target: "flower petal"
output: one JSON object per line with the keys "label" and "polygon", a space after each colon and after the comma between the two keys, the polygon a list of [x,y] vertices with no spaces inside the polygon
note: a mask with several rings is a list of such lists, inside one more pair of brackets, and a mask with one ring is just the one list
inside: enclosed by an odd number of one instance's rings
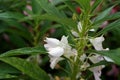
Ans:
{"label": "flower petal", "polygon": [[95,29],[91,29],[88,31],[95,32]]}
{"label": "flower petal", "polygon": [[94,55],[90,57],[89,56],[89,60],[93,63],[97,63],[105,59],[101,56],[97,54]]}
{"label": "flower petal", "polygon": [[104,41],[104,37],[102,35],[101,37],[93,38],[95,39],[90,39],[90,41],[93,45],[95,49],[99,51],[102,50],[103,50],[102,43]]}
{"label": "flower petal", "polygon": [[47,44],[44,45],[44,46],[48,51],[48,48],[53,48],[59,45],[60,41],[56,39],[52,38],[46,38],[46,40],[44,40]]}
{"label": "flower petal", "polygon": [[78,22],[77,28],[78,26],[78,31],[81,32],[82,30],[82,26],[81,22]]}
{"label": "flower petal", "polygon": [[55,66],[59,61],[58,58],[54,57],[55,58],[51,58],[50,61],[51,62],[50,66],[53,70]]}
{"label": "flower petal", "polygon": [[79,37],[78,33],[76,31],[72,30],[71,31],[72,35],[75,37]]}
{"label": "flower petal", "polygon": [[101,74],[102,66],[95,66],[97,67],[93,67],[89,69],[89,70],[93,72],[95,79],[96,80],[102,80],[100,78]]}
{"label": "flower petal", "polygon": [[68,39],[67,41],[68,37],[62,36],[61,41],[61,43],[66,44],[64,45],[68,44]]}
{"label": "flower petal", "polygon": [[114,62],[112,59],[106,56],[104,56],[105,60],[109,62]]}
{"label": "flower petal", "polygon": [[95,80],[101,80],[100,77],[101,76],[100,73],[96,72],[92,73],[94,74]]}
{"label": "flower petal", "polygon": [[50,48],[48,53],[52,56],[57,57],[59,57],[63,55],[64,51],[64,49],[60,47],[56,47],[54,48]]}
{"label": "flower petal", "polygon": [[91,65],[87,62],[84,62],[81,66],[81,70],[85,70]]}
{"label": "flower petal", "polygon": [[84,55],[81,55],[80,59],[83,63],[86,58],[87,58],[86,54],[82,54]]}
{"label": "flower petal", "polygon": [[59,57],[54,57],[50,55],[49,54],[50,60],[50,64],[51,62],[50,66],[53,70],[55,66],[59,61],[63,60],[63,58]]}
{"label": "flower petal", "polygon": [[77,54],[77,50],[75,49],[71,49],[71,46],[67,47],[69,48],[65,48],[64,55],[65,57],[70,58],[72,56],[76,56]]}

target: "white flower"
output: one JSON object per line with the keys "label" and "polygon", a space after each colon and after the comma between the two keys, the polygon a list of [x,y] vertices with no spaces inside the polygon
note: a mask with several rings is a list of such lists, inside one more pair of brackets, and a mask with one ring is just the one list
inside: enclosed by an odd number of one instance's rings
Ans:
{"label": "white flower", "polygon": [[102,80],[100,78],[101,74],[102,66],[99,66],[95,67],[88,69],[93,72],[95,79],[96,80]]}
{"label": "white flower", "polygon": [[93,38],[95,39],[90,39],[90,41],[95,49],[98,51],[103,50],[102,43],[104,41],[104,37],[102,35],[101,37]]}
{"label": "white flower", "polygon": [[88,66],[89,68],[90,64],[86,61],[84,60],[88,57],[86,56],[88,55],[84,54],[82,55],[81,55],[80,59],[83,64],[80,66],[80,69],[84,71],[85,70],[87,69]]}
{"label": "white flower", "polygon": [[50,61],[51,62],[50,67],[53,69],[58,62],[64,58],[60,57],[63,55],[68,58],[70,58],[70,57],[75,55],[75,53],[76,53],[74,49],[73,50],[69,44],[68,45],[68,41],[67,38],[69,37],[62,36],[61,40],[59,41],[58,39],[52,38],[46,38],[45,42],[47,43],[44,45],[44,46],[48,52],[49,53]]}
{"label": "white flower", "polygon": [[101,56],[97,54],[93,54],[93,55],[89,57],[90,61],[93,63],[97,63],[105,59]]}
{"label": "white flower", "polygon": [[[93,72],[95,79],[96,80],[102,80],[100,79],[101,73],[102,68],[106,67],[103,65],[99,65],[101,66],[98,66],[94,67],[88,69]],[[89,60],[93,63],[97,63],[103,60],[104,60],[103,56],[101,56],[97,54],[93,54],[93,55],[89,57]]]}
{"label": "white flower", "polygon": [[[98,51],[105,50],[109,50],[109,48],[103,49],[102,42],[104,41],[104,37],[102,35],[101,37],[93,38],[95,39],[90,39],[90,41],[95,49]],[[109,58],[109,57],[98,55],[99,54],[95,54],[90,57],[89,58],[92,63],[97,63],[105,59],[107,61],[113,62],[114,61]],[[102,68],[106,67],[103,65],[99,65],[101,66],[98,66],[88,69],[93,72],[95,79],[96,80],[102,80],[100,79],[101,73]]]}
{"label": "white flower", "polygon": [[[90,41],[93,45],[94,48],[98,51],[105,50],[109,50],[109,48],[103,49],[102,42],[104,41],[104,37],[102,35],[101,37],[93,38],[95,39],[90,39]],[[115,62],[113,60],[106,56],[102,56],[104,57],[106,61],[111,62]]]}

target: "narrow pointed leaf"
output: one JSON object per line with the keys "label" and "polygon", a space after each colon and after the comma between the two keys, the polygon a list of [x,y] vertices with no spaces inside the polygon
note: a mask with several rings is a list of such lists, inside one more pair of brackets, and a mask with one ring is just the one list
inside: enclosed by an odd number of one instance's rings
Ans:
{"label": "narrow pointed leaf", "polygon": [[48,20],[55,21],[64,25],[73,27],[77,25],[76,24],[72,19],[68,18],[61,18],[63,17],[59,18],[58,16],[50,14],[45,14],[40,16],[38,15],[34,15],[27,17],[24,18],[19,21],[25,21],[31,19],[33,19],[37,17],[38,19],[38,16],[40,20]]}
{"label": "narrow pointed leaf", "polygon": [[23,72],[23,73],[36,80],[49,80],[49,78],[45,71],[44,71],[38,66],[26,61],[26,60],[18,58],[12,57],[8,57],[10,58],[0,58],[0,60],[11,65],[12,66]]}
{"label": "narrow pointed leaf", "polygon": [[64,17],[66,16],[62,13],[54,6],[50,3],[48,3],[48,0],[34,0],[42,7],[40,8],[44,9],[47,13],[55,15],[59,17]]}
{"label": "narrow pointed leaf", "polygon": [[4,53],[1,54],[0,57],[6,57],[10,56],[23,55],[29,55],[42,54],[46,54],[46,50],[42,47],[36,47],[30,48],[32,47],[25,47],[27,48],[22,48],[8,51]]}
{"label": "narrow pointed leaf", "polygon": [[0,13],[0,19],[10,19],[8,18],[20,19],[24,17],[22,14],[13,12],[3,12],[5,13]]}
{"label": "narrow pointed leaf", "polygon": [[111,14],[107,16],[106,16],[100,20],[94,22],[93,24],[95,25],[105,21],[118,19],[120,18],[120,12],[116,12],[118,13]]}
{"label": "narrow pointed leaf", "polygon": [[32,12],[35,14],[40,14],[42,10],[40,7],[40,5],[35,1],[37,0],[31,0],[32,6]]}
{"label": "narrow pointed leaf", "polygon": [[18,76],[8,74],[4,74],[0,73],[0,79],[4,79],[5,80],[5,79],[16,78]]}
{"label": "narrow pointed leaf", "polygon": [[95,23],[100,20],[109,15],[111,10],[112,10],[113,6],[111,7],[107,9],[106,9],[95,18],[94,23]]}
{"label": "narrow pointed leaf", "polygon": [[94,12],[96,9],[100,4],[103,0],[95,0],[94,4],[92,5],[91,12]]}
{"label": "narrow pointed leaf", "polygon": [[104,34],[109,31],[115,28],[116,28],[120,27],[120,19],[118,20],[117,20],[112,23],[111,23],[108,25],[103,29],[99,32],[96,34],[99,35]]}
{"label": "narrow pointed leaf", "polygon": [[91,8],[90,4],[90,0],[76,0],[74,1],[78,2],[82,9],[86,11],[84,12],[89,12],[90,8]]}

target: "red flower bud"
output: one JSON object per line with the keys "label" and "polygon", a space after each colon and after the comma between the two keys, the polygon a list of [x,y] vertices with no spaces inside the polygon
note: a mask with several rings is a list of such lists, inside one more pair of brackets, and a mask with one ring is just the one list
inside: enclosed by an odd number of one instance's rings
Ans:
{"label": "red flower bud", "polygon": [[81,12],[81,11],[80,7],[76,7],[76,11],[79,15]]}

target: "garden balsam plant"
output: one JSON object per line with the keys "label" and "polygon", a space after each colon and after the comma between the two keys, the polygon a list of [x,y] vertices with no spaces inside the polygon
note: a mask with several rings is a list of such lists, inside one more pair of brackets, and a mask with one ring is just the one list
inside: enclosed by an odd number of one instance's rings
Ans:
{"label": "garden balsam plant", "polygon": [[[90,5],[90,0],[84,0],[86,1],[79,0],[75,0],[80,4],[81,8],[81,12],[80,16],[77,16],[78,20],[75,20],[77,24],[78,25],[73,27],[76,29],[70,30],[73,36],[72,40],[73,38],[74,45],[73,43],[74,47],[70,46],[71,44],[69,44],[68,39],[69,35],[65,36],[63,35],[61,39],[62,40],[60,40],[53,38],[46,38],[45,42],[47,43],[44,46],[48,52],[49,54],[50,62],[50,66],[53,70],[54,69],[57,63],[62,60],[68,60],[70,64],[69,64],[71,71],[71,72],[68,71],[70,75],[68,79],[71,80],[84,79],[86,80],[87,78],[86,79],[83,75],[82,77],[83,71],[84,71],[88,70],[92,72],[95,80],[101,80],[102,70],[105,66],[103,63],[103,65],[99,65],[91,67],[90,66],[94,64],[98,63],[102,61],[113,62],[115,61],[108,57],[103,55],[97,54],[94,52],[92,52],[86,53],[86,49],[84,48],[87,48],[87,50],[90,50],[92,46],[93,46],[96,51],[109,51],[109,48],[104,49],[102,45],[103,40],[104,42],[104,38],[103,34],[99,35],[98,37],[94,36],[89,36],[89,32],[95,32],[94,25],[91,24],[94,24],[94,19],[93,21],[91,20]],[[108,14],[108,12],[110,12],[111,9],[107,9],[109,10],[102,13],[98,18],[101,17],[102,19],[102,15]],[[93,6],[97,5],[95,4],[97,3],[101,3],[97,0],[96,0]],[[75,14],[73,17],[76,17]],[[105,15],[104,17],[106,17]],[[75,19],[77,18],[73,18]],[[97,18],[95,19],[97,20]]]}
{"label": "garden balsam plant", "polygon": [[[2,61],[2,64],[0,66],[0,79],[19,80],[74,80],[102,80],[102,69],[106,67],[107,64],[115,64],[120,65],[120,53],[119,55],[120,49],[118,48],[119,49],[110,50],[109,47],[104,47],[103,44],[104,40],[105,42],[106,35],[108,31],[112,31],[115,28],[119,28],[120,24],[120,13],[118,12],[114,14],[110,14],[111,11],[116,4],[111,7],[104,10],[102,12],[98,10],[100,4],[104,3],[104,0],[94,0],[96,1],[90,0],[32,0],[27,2],[32,9],[32,10],[27,9],[23,10],[28,14],[25,16],[19,12],[20,13],[18,14],[22,16],[18,16],[17,17],[18,13],[12,12],[7,12],[0,13],[0,19],[4,22],[10,23],[8,25],[8,26],[12,26],[10,25],[17,27],[13,30],[15,31],[16,28],[22,32],[16,31],[20,35],[23,35],[19,38],[15,38],[18,40],[21,39],[23,41],[20,42],[30,41],[26,44],[29,44],[34,47],[25,47],[13,50],[8,51],[4,53],[0,54],[0,61]],[[26,25],[30,26],[30,31],[27,31],[26,32],[26,26],[17,25],[22,23],[26,23]],[[7,29],[7,30],[3,28],[0,32],[8,31],[10,34],[14,31],[9,31],[11,29]],[[108,24],[101,28],[101,27],[105,21],[108,21],[111,20]],[[55,30],[60,29],[64,30],[59,33],[55,32]],[[57,38],[53,37],[52,37],[51,33],[53,29],[53,35],[57,34]],[[76,5],[79,11],[75,10]],[[45,62],[48,61],[50,62],[50,64]],[[13,35],[18,36],[17,33]],[[43,67],[40,66],[43,65]],[[24,28],[25,26],[25,31]]]}
{"label": "garden balsam plant", "polygon": [[[77,78],[81,78],[82,80],[82,75],[81,77],[82,71],[86,71],[84,70],[88,69],[93,72],[95,79],[96,80],[101,80],[100,78],[101,74],[101,70],[105,67],[105,65],[101,65],[89,68],[87,68],[91,66],[90,65],[88,61],[89,60],[94,64],[99,62],[105,60],[109,62],[115,62],[109,58],[105,56],[100,55],[95,53],[92,53],[92,52],[87,55],[86,55],[84,50],[85,46],[89,45],[87,44],[81,45],[83,46],[83,50],[79,49],[81,47],[72,48],[68,42],[68,37],[62,36],[61,40],[59,41],[58,39],[52,38],[46,38],[45,42],[47,43],[44,46],[48,52],[49,53],[50,61],[50,66],[53,70],[54,69],[56,64],[60,61],[66,58],[67,58],[70,64],[71,70],[72,68],[71,76],[70,80],[76,80]],[[90,41],[93,46],[96,49],[94,50],[100,51],[105,50],[109,50],[109,48],[103,49],[102,42],[104,41],[104,37],[102,36],[94,38],[88,38],[85,36],[86,37],[82,40],[86,41]],[[78,39],[76,43],[76,46],[79,46],[79,44],[83,44],[83,43],[79,37],[77,37]],[[82,32],[82,27],[80,22],[78,22],[78,26],[77,26],[80,33]],[[61,57],[64,56],[65,58]],[[82,52],[84,53],[79,53]],[[75,36],[77,36],[76,34]],[[88,42],[84,42],[86,43]]]}

